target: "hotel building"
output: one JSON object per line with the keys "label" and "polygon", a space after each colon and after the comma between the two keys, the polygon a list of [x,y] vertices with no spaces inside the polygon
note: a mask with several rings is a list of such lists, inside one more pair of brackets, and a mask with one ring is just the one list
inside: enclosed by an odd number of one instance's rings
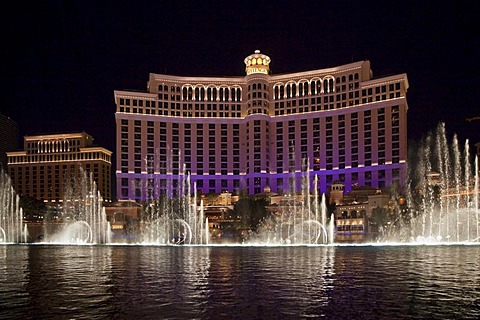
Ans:
{"label": "hotel building", "polygon": [[352,185],[366,185],[381,189],[394,183],[403,185],[405,181],[407,152],[407,98],[408,81],[406,74],[374,78],[368,61],[361,61],[325,69],[275,75],[270,72],[270,58],[258,51],[245,58],[246,75],[237,77],[186,77],[150,73],[146,92],[115,90],[114,94],[116,106],[117,167],[116,174],[118,199],[146,200],[171,192],[174,196],[183,190],[186,176],[192,187],[203,193],[235,192],[239,190],[247,190],[249,194],[261,193],[267,186],[274,192],[280,193],[300,191],[305,177],[310,177],[310,189],[317,180],[320,192],[326,192],[329,185],[339,180],[348,192]]}
{"label": "hotel building", "polygon": [[79,177],[81,169],[93,173],[93,177],[104,201],[111,201],[111,151],[99,146],[93,146],[93,137],[84,132],[76,133],[30,136],[24,136],[24,151],[7,152],[8,162],[8,171],[17,194],[32,197],[50,204],[60,203],[63,201],[65,188],[70,179]]}

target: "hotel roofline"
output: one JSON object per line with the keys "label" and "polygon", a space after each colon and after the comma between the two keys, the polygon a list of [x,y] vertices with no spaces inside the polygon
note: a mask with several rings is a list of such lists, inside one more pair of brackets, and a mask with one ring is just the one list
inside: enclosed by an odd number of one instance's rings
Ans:
{"label": "hotel roofline", "polygon": [[[366,68],[370,70],[370,60],[365,60],[334,67],[289,73],[275,74],[266,74],[256,73],[244,76],[226,76],[222,77],[218,76],[185,76],[154,73],[149,73],[149,83],[153,81],[170,81],[174,83],[184,84],[193,81],[210,85],[219,84],[245,84],[248,78],[259,76],[261,77],[268,76],[268,82],[272,83],[273,82],[287,79],[290,80],[306,80],[305,77],[310,77],[313,75],[320,76],[334,76],[346,72]],[[406,72],[387,76],[375,77],[371,74],[371,79],[360,83],[366,88],[379,82],[378,80],[388,81],[401,80],[406,82],[406,90],[409,86]],[[127,92],[131,95],[132,93],[156,96],[150,92],[139,90],[132,91],[131,89],[125,89],[123,90],[114,90],[115,93]]]}

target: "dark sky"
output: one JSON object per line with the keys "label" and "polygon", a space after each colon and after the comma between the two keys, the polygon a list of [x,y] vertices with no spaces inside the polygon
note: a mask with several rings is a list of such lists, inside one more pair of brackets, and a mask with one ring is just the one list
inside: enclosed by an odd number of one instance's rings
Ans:
{"label": "dark sky", "polygon": [[114,91],[123,89],[146,90],[149,73],[162,73],[184,76],[244,76],[244,58],[257,48],[272,58],[271,69],[274,74],[320,69],[370,59],[374,77],[406,73],[409,80],[409,139],[416,139],[436,127],[439,121],[444,121],[449,134],[457,133],[462,142],[468,137],[472,143],[480,141],[480,121],[466,122],[466,117],[480,117],[479,34],[475,27],[480,18],[475,1],[210,1],[38,1],[32,2],[10,1],[2,6],[1,33],[1,69],[2,89],[0,112],[19,123],[21,135],[85,131],[94,136],[95,142],[113,151],[115,147]]}

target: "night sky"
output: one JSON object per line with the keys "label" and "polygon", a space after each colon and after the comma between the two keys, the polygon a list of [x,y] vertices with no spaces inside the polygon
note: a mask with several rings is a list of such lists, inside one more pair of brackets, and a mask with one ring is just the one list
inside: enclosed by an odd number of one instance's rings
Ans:
{"label": "night sky", "polygon": [[22,1],[8,1],[3,7],[1,20],[2,58],[1,71],[2,89],[0,112],[18,122],[21,136],[84,131],[94,136],[95,143],[115,151],[114,90],[146,90],[149,72],[183,76],[241,76],[245,75],[243,59],[257,49],[271,57],[271,71],[275,74],[321,69],[369,59],[375,77],[406,73],[411,84],[408,92],[409,112],[408,138],[416,140],[443,121],[449,134],[457,133],[462,142],[469,138],[472,145],[480,140],[480,121],[468,122],[466,118],[480,117],[479,34],[475,27],[480,18],[475,1],[95,1],[37,1],[28,4]]}

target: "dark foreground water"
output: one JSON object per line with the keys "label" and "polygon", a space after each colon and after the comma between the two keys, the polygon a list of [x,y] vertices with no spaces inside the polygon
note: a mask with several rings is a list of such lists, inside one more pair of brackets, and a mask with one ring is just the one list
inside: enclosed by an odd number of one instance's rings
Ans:
{"label": "dark foreground water", "polygon": [[480,319],[480,246],[399,246],[279,247],[202,247],[82,246],[25,245],[0,245],[0,319],[299,319],[303,318],[350,319]]}

